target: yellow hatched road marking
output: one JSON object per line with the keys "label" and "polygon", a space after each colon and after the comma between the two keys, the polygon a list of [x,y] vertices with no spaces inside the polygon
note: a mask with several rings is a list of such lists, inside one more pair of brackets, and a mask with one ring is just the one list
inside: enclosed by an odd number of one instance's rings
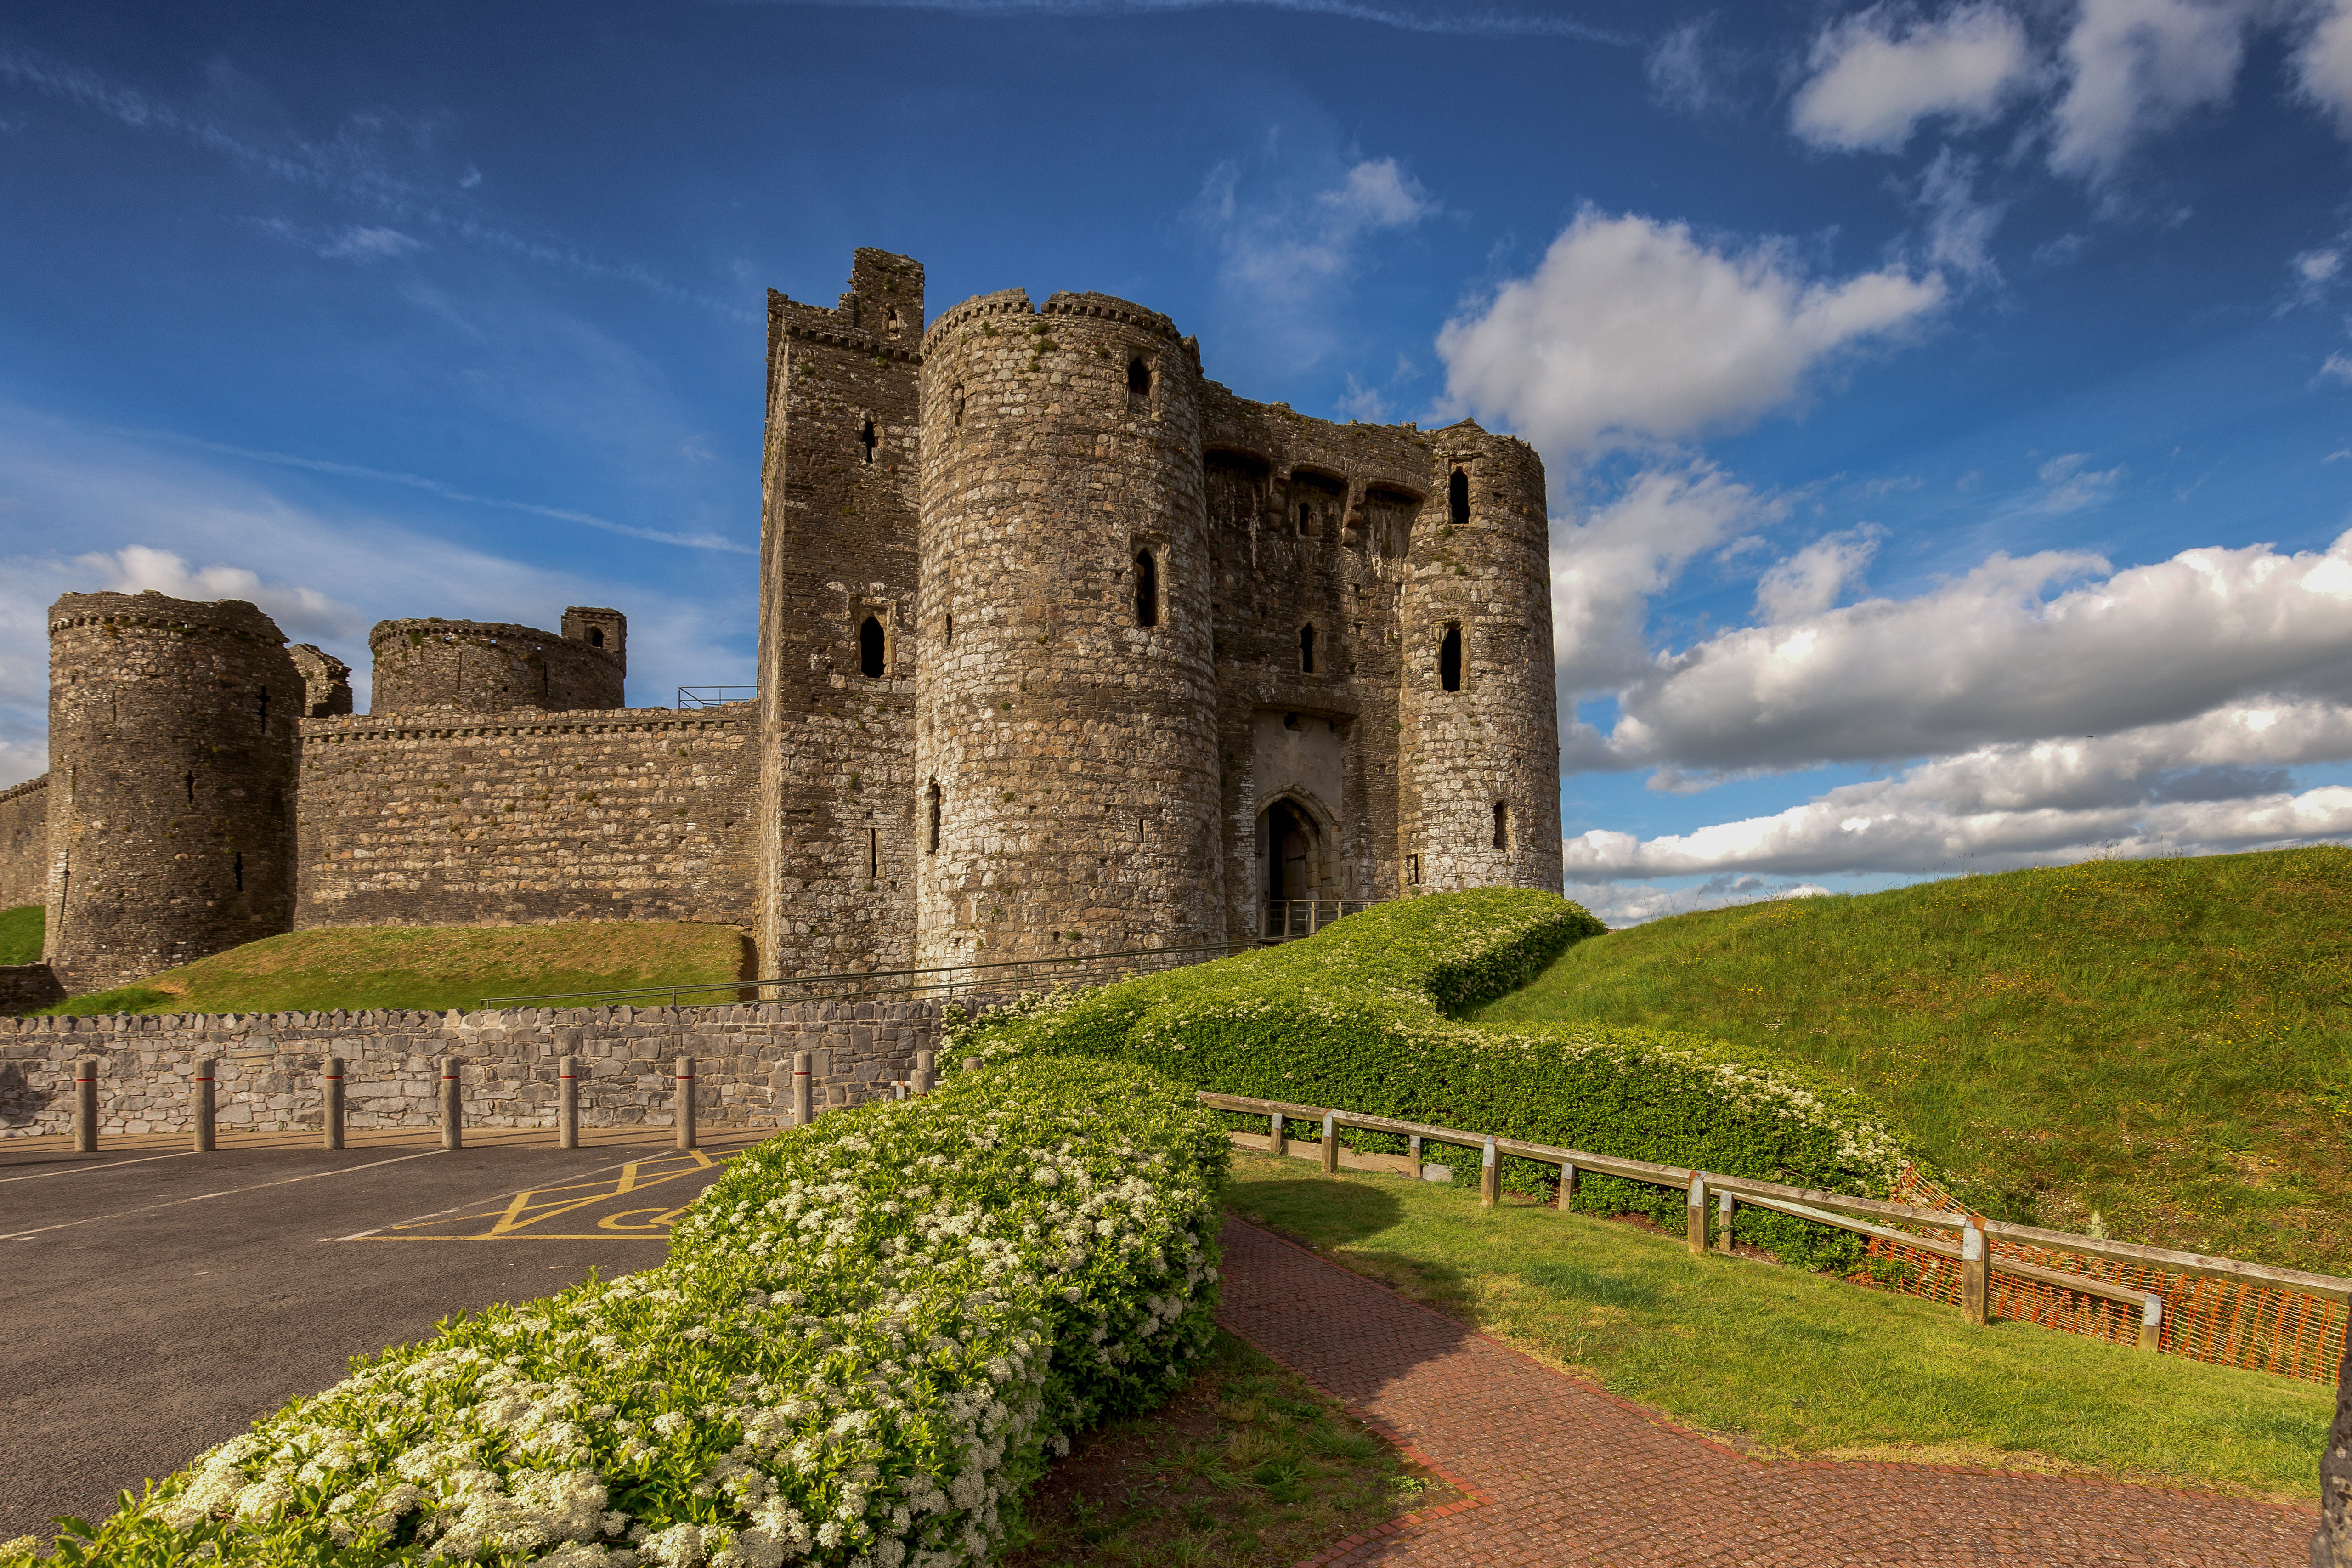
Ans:
{"label": "yellow hatched road marking", "polygon": [[[625,1163],[616,1176],[517,1192],[501,1208],[466,1215],[444,1215],[389,1226],[365,1239],[485,1241],[503,1239],[611,1239],[616,1236],[650,1237],[665,1233],[692,1205],[625,1211],[596,1221],[597,1230],[587,1233],[556,1233],[536,1227],[586,1208],[709,1170],[723,1163],[696,1149]],[[471,1234],[419,1234],[487,1220],[489,1228]],[[649,1214],[654,1218],[628,1224],[617,1223]]]}

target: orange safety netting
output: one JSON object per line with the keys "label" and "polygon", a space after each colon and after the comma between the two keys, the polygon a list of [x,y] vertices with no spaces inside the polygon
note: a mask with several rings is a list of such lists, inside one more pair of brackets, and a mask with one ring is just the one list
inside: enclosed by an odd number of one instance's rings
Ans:
{"label": "orange safety netting", "polygon": [[[2329,1384],[2336,1382],[2346,1344],[2346,1302],[2273,1287],[2184,1275],[2158,1268],[2041,1248],[1988,1237],[1992,1264],[1988,1285],[1990,1314],[2126,1344],[2137,1343],[2142,1319],[2138,1307],[2005,1273],[1999,1267],[2003,1259],[2072,1273],[2162,1298],[2161,1348],[2164,1352],[2205,1362],[2259,1370]],[[1960,1264],[1956,1259],[1874,1237],[1866,1250],[1882,1267],[1870,1272],[1874,1282],[1957,1307],[1960,1300]],[[1914,1168],[1906,1168],[1891,1196],[1895,1203],[1948,1213],[1971,1213]]]}

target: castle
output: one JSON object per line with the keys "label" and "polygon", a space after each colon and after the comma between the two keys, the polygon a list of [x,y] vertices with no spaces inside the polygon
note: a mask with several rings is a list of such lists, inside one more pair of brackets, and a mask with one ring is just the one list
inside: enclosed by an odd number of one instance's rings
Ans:
{"label": "castle", "polygon": [[345,666],[282,635],[254,605],[106,593],[64,595],[51,610],[51,772],[0,795],[0,905],[47,901],[47,963],[68,993],[111,986],[259,937],[304,927],[644,919],[720,921],[747,931],[765,975],[883,969],[1248,942],[1293,931],[1288,900],[1338,907],[1476,885],[1561,886],[1545,474],[1530,447],[1477,427],[1339,425],[1240,398],[1203,375],[1197,343],[1153,310],[1097,294],[989,293],[925,320],[923,268],[908,258],[862,248],[836,308],[770,297],[758,700],[693,710],[623,708],[626,618],[609,608],[567,610],[560,631],[426,618],[375,626],[373,712],[354,716]]}

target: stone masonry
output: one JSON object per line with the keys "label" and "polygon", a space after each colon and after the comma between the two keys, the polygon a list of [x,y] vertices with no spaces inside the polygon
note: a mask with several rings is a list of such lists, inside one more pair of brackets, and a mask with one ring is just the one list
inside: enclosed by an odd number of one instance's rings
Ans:
{"label": "stone masonry", "polygon": [[795,1052],[817,1053],[811,1078],[816,1104],[834,1109],[886,1095],[916,1067],[916,1051],[937,1049],[941,1006],[932,1002],[841,1001],[668,1008],[529,1009],[435,1014],[384,1010],[342,1013],[0,1019],[0,1138],[70,1131],[77,1062],[99,1060],[100,1132],[114,1135],[191,1131],[194,1063],[215,1059],[216,1125],[226,1131],[292,1131],[322,1127],[321,1065],[329,1056],[345,1059],[346,1126],[352,1130],[437,1127],[441,1061],[459,1058],[467,1125],[484,1128],[554,1127],[561,1058],[579,1055],[587,1064],[580,1107],[583,1127],[671,1125],[676,1058],[696,1058],[698,1122],[712,1128],[772,1128],[789,1110],[789,1075]]}
{"label": "stone masonry", "polygon": [[0,910],[44,902],[47,879],[47,821],[48,775],[45,774],[0,792]]}

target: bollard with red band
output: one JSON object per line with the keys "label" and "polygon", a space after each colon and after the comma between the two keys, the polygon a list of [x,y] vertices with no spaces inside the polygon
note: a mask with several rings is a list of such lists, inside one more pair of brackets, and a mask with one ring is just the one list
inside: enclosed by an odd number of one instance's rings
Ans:
{"label": "bollard with red band", "polygon": [[697,1147],[694,1095],[694,1071],[695,1060],[692,1057],[681,1056],[677,1060],[676,1114],[677,1147],[681,1150],[692,1150]]}
{"label": "bollard with red band", "polygon": [[97,1058],[83,1058],[78,1061],[75,1079],[77,1095],[74,1127],[77,1153],[90,1153],[98,1151]]}
{"label": "bollard with red band", "polygon": [[559,1077],[559,1147],[565,1149],[579,1148],[579,1082],[582,1058],[572,1056],[562,1058]]}
{"label": "bollard with red band", "polygon": [[215,1075],[217,1063],[212,1058],[196,1059],[192,1085],[194,1146],[194,1152],[209,1152],[215,1151]]}
{"label": "bollard with red band", "polygon": [[344,1148],[345,1112],[343,1058],[326,1058],[322,1073],[323,1124],[323,1147],[331,1152]]}
{"label": "bollard with red band", "polygon": [[459,1150],[463,1143],[462,1119],[462,1087],[459,1058],[453,1056],[444,1058],[439,1088],[441,1105],[443,1147],[447,1150]]}

